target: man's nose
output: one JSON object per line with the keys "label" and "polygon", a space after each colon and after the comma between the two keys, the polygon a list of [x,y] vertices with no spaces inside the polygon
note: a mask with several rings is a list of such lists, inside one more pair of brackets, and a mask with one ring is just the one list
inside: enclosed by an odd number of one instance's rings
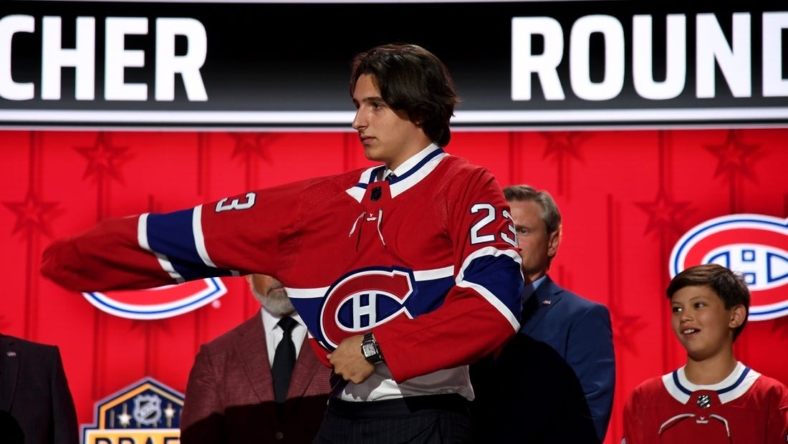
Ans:
{"label": "man's nose", "polygon": [[357,111],[352,122],[352,128],[356,130],[359,130],[367,126],[366,125],[366,124],[360,111],[361,110]]}

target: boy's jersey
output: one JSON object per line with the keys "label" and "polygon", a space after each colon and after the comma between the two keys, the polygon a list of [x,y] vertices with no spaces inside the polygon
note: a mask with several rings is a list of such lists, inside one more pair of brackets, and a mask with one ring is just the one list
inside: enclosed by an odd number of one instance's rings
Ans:
{"label": "boy's jersey", "polygon": [[451,156],[433,144],[397,169],[398,177],[390,181],[376,181],[383,166],[254,191],[178,212],[107,220],[77,237],[55,242],[45,252],[42,273],[66,288],[81,291],[147,288],[207,277],[263,273],[279,278],[305,323],[320,359],[336,348],[343,339],[373,329],[386,361],[361,385],[348,384],[342,398],[350,400],[371,400],[412,395],[456,392],[473,399],[466,365],[497,349],[519,329],[521,266],[513,226],[501,188],[488,171]]}
{"label": "boy's jersey", "polygon": [[733,373],[719,384],[701,386],[693,384],[686,379],[684,367],[661,377],[648,380],[637,387],[627,400],[624,407],[624,439],[621,444],[684,444],[689,443],[730,444],[769,444],[785,442],[788,437],[788,388],[777,380],[764,376],[739,362]]}

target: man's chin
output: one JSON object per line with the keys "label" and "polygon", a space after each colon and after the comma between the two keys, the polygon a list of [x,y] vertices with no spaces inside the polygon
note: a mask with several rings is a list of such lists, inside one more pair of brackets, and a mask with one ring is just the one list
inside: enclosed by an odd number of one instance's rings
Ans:
{"label": "man's chin", "polygon": [[276,316],[281,316],[288,315],[294,312],[295,308],[283,289],[278,289],[282,291],[273,290],[268,292],[268,296],[262,299],[261,302],[264,308],[272,314]]}
{"label": "man's chin", "polygon": [[379,152],[374,146],[370,145],[364,145],[364,153],[366,158],[373,161],[382,161],[381,156]]}
{"label": "man's chin", "polygon": [[273,288],[268,290],[266,294],[268,298],[269,297],[286,297],[286,292],[284,288],[280,287],[276,287],[278,288]]}

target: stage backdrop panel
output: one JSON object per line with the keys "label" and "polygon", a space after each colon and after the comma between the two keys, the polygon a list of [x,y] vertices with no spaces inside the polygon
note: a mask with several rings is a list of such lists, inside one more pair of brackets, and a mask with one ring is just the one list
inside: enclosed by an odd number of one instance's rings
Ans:
{"label": "stage backdrop panel", "polygon": [[[41,252],[53,239],[77,233],[106,218],[150,211],[171,211],[255,188],[370,166],[355,134],[338,132],[56,132],[0,131],[0,238],[3,248],[0,264],[7,276],[0,309],[0,332],[60,346],[81,424],[92,424],[94,403],[148,376],[182,392],[198,347],[254,315],[258,307],[243,278],[223,279],[226,294],[199,308],[170,318],[150,320],[127,319],[99,310],[80,294],[64,290],[39,276]],[[685,360],[669,325],[670,310],[663,292],[670,278],[669,261],[676,242],[696,225],[720,216],[751,213],[785,219],[788,208],[788,186],[783,169],[788,163],[788,129],[540,132],[455,132],[447,151],[488,167],[503,185],[528,183],[555,196],[564,216],[564,238],[550,274],[558,283],[611,308],[617,363],[615,408],[607,443],[619,443],[622,435],[621,411],[625,397],[644,379],[670,371]],[[735,346],[739,358],[757,370],[788,383],[788,317],[750,322]],[[778,296],[788,301],[788,287],[776,285]]]}

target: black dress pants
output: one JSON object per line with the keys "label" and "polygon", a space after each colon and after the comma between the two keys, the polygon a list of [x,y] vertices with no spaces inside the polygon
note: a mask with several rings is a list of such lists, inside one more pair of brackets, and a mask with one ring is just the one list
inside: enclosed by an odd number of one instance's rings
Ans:
{"label": "black dress pants", "polygon": [[464,397],[454,394],[438,395],[414,396],[400,399],[368,402],[349,402],[331,398],[322,424],[313,444],[468,444],[473,443],[469,410],[469,403]]}

